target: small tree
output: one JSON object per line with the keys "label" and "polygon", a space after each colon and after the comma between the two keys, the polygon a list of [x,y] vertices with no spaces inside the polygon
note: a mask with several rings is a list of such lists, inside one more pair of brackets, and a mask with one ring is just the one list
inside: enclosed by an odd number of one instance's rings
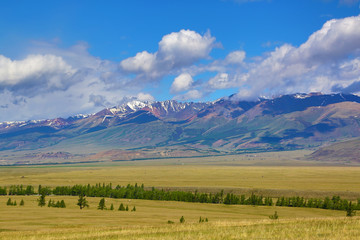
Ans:
{"label": "small tree", "polygon": [[180,223],[185,223],[185,219],[183,215],[180,219]]}
{"label": "small tree", "polygon": [[20,206],[24,206],[24,201],[23,198],[20,202]]}
{"label": "small tree", "polygon": [[98,208],[99,210],[103,210],[106,209],[105,202],[105,198],[102,198],[99,203]]}
{"label": "small tree", "polygon": [[[85,197],[84,194],[80,194],[79,197],[77,205],[80,207],[80,210],[84,208],[85,207],[89,207],[88,202]],[[65,206],[65,203],[64,204]]]}
{"label": "small tree", "polygon": [[11,198],[9,198],[6,204],[6,205],[11,206],[12,205],[12,201]]}
{"label": "small tree", "polygon": [[352,204],[352,202],[350,202],[348,206],[346,208],[346,216],[349,217],[355,216],[356,214],[354,207]]}
{"label": "small tree", "polygon": [[274,214],[275,215],[270,215],[269,218],[274,220],[278,219],[278,215],[276,210]]}
{"label": "small tree", "polygon": [[127,205],[125,210],[128,211],[129,211],[129,209],[128,205]]}
{"label": "small tree", "polygon": [[120,211],[125,211],[125,207],[124,207],[123,203],[121,203],[118,209]]}
{"label": "small tree", "polygon": [[45,197],[45,193],[41,194],[38,200],[38,206],[42,207],[46,205]]}
{"label": "small tree", "polygon": [[60,204],[60,208],[66,208],[66,204],[65,204],[64,200],[61,200]]}
{"label": "small tree", "polygon": [[112,203],[110,209],[110,210],[114,210],[114,207]]}
{"label": "small tree", "polygon": [[136,211],[136,208],[135,205],[131,211]]}
{"label": "small tree", "polygon": [[17,206],[17,204],[16,199],[13,203],[13,206]]}
{"label": "small tree", "polygon": [[48,206],[47,204],[48,207],[52,207],[53,205],[51,198],[48,202]]}

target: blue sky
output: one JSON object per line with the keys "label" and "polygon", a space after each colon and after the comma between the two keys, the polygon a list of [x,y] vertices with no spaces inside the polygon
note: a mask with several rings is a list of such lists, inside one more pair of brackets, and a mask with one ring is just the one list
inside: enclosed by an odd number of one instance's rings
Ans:
{"label": "blue sky", "polygon": [[0,9],[0,121],[5,121],[65,117],[79,113],[90,113],[131,100],[160,100],[173,99],[183,101],[210,101],[236,93],[239,99],[254,99],[298,92],[360,92],[360,12],[358,0],[322,0],[294,1],[268,0],[148,1],[14,1],[2,0]]}

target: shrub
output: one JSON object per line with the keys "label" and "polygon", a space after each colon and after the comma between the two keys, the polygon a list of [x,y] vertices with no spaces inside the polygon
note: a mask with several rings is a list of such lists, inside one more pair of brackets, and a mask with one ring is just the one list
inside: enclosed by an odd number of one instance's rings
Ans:
{"label": "shrub", "polygon": [[277,211],[275,211],[274,215],[270,215],[269,218],[275,220],[279,218],[278,213],[277,215]]}

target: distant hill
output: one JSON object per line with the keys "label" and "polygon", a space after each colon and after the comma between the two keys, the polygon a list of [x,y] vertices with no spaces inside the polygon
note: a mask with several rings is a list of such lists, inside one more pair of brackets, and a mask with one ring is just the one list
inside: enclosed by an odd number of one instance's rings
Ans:
{"label": "distant hill", "polygon": [[[56,159],[52,153],[64,152],[69,153],[64,160],[81,158],[85,156],[90,159],[105,157],[114,160],[154,157],[161,156],[193,156],[265,151],[290,150],[318,147],[328,143],[360,137],[360,97],[349,94],[327,94],[313,93],[286,95],[271,99],[260,99],[256,101],[241,101],[232,96],[220,99],[213,102],[201,103],[169,101],[157,102],[149,102],[133,101],[123,105],[111,108],[107,108],[97,113],[89,115],[80,115],[66,119],[60,118],[39,121],[13,122],[6,122],[0,123],[0,162],[7,163],[26,155],[29,162],[49,157],[49,161],[61,161],[62,154],[57,154]],[[29,156],[34,156],[32,160]]]}
{"label": "distant hill", "polygon": [[329,146],[323,147],[319,149],[310,155],[310,156],[307,157],[312,160],[321,161],[344,162],[355,162],[360,163],[360,139],[355,139],[357,140],[351,140],[343,142],[336,143]]}

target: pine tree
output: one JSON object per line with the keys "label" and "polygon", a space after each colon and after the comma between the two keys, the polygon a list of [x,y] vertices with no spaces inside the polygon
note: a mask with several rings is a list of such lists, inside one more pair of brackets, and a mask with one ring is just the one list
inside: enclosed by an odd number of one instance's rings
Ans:
{"label": "pine tree", "polygon": [[180,223],[184,223],[185,222],[185,218],[182,216],[180,219]]}
{"label": "pine tree", "polygon": [[66,208],[66,204],[65,204],[64,200],[61,200],[60,204],[60,208]]}
{"label": "pine tree", "polygon": [[121,211],[125,211],[125,207],[124,207],[123,203],[121,203],[118,210]]}
{"label": "pine tree", "polygon": [[99,203],[98,208],[99,210],[103,210],[106,209],[105,202],[105,198],[102,198]]}
{"label": "pine tree", "polygon": [[81,208],[79,209],[83,209],[85,207],[89,207],[88,202],[83,194],[80,194],[79,197],[77,205]]}
{"label": "pine tree", "polygon": [[136,208],[135,205],[131,211],[136,211]]}
{"label": "pine tree", "polygon": [[43,194],[41,194],[38,200],[38,206],[42,207],[46,205],[45,196],[44,192]]}
{"label": "pine tree", "polygon": [[20,203],[20,206],[24,206],[24,200],[22,199]]}
{"label": "pine tree", "polygon": [[125,210],[128,211],[129,211],[128,205],[127,205]]}
{"label": "pine tree", "polygon": [[112,203],[110,209],[110,210],[114,210],[114,207]]}
{"label": "pine tree", "polygon": [[12,205],[12,201],[11,198],[9,198],[6,204],[6,205],[11,206]]}
{"label": "pine tree", "polygon": [[13,206],[17,206],[17,204],[16,199],[13,203]]}

